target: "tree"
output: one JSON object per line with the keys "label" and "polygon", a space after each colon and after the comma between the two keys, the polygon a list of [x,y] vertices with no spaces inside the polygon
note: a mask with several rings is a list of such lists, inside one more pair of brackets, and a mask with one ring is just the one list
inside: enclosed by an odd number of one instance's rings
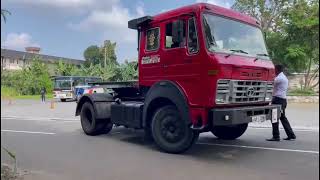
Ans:
{"label": "tree", "polygon": [[6,24],[7,19],[7,15],[11,15],[11,12],[5,9],[1,9],[1,16]]}
{"label": "tree", "polygon": [[105,67],[111,64],[117,64],[117,58],[115,52],[116,46],[116,42],[112,43],[110,40],[106,40],[105,42],[104,40],[104,44],[101,49],[101,52],[103,55],[104,60],[103,61],[101,64],[103,64],[103,67]]}
{"label": "tree", "polygon": [[316,87],[319,84],[319,80],[314,84],[311,83],[318,77],[319,71],[319,0],[242,0],[236,0],[233,8],[250,15],[261,21],[262,28],[267,34],[266,40],[269,52],[275,64],[282,64],[286,66],[289,72],[298,72],[305,73],[303,88],[307,89]]}
{"label": "tree", "polygon": [[100,50],[98,46],[94,45],[92,45],[88,47],[84,52],[85,64],[86,66],[90,66],[92,64],[94,65],[99,64],[101,63],[103,59],[103,55]]}
{"label": "tree", "polygon": [[314,88],[319,84],[319,80],[313,85],[312,82],[319,74],[319,0],[296,0],[294,4],[290,10],[285,14],[286,18],[286,24],[283,26],[287,34],[286,37],[287,44],[286,53],[284,58],[289,66],[290,67],[297,72],[305,72],[304,88]]}
{"label": "tree", "polygon": [[287,11],[287,8],[290,6],[291,0],[236,0],[232,7],[232,9],[234,9],[240,12],[244,13],[253,17],[260,21],[262,29],[265,33],[268,30],[273,29],[271,30],[275,31],[279,28],[278,27],[282,22],[282,16],[283,12]]}

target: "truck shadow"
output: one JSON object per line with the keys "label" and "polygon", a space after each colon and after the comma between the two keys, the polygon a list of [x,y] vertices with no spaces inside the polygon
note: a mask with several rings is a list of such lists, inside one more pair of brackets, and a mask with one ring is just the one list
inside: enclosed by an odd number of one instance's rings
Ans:
{"label": "truck shadow", "polygon": [[[200,136],[198,141],[193,145],[193,147],[184,153],[175,155],[175,156],[189,158],[194,158],[203,161],[211,161],[227,163],[233,163],[236,161],[242,161],[246,159],[255,158],[263,155],[264,151],[259,150],[255,149],[245,149],[234,147],[217,146],[214,144],[232,144],[243,145],[247,144],[245,140],[240,139],[231,141],[226,141],[218,139],[212,135],[212,137],[208,136],[202,137]],[[117,128],[112,130],[110,134],[106,135],[102,135],[103,138],[111,138],[114,140],[120,141],[139,146],[145,147],[145,148],[158,153],[164,153],[166,152],[161,152],[152,140],[145,137],[144,131],[139,130],[135,130],[123,128]]]}

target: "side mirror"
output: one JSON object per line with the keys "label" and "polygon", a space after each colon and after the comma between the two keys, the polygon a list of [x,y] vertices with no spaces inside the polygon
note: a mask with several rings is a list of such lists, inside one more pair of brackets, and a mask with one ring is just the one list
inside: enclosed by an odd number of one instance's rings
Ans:
{"label": "side mirror", "polygon": [[172,27],[172,42],[175,43],[181,43],[183,40],[183,30],[184,32],[183,25],[183,20],[177,20],[173,22]]}

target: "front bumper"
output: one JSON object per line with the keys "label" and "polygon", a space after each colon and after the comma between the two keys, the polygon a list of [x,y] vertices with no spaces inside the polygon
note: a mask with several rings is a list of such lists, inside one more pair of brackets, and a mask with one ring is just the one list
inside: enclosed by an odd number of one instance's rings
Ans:
{"label": "front bumper", "polygon": [[[244,107],[228,108],[224,108],[214,109],[210,110],[209,115],[210,120],[213,126],[224,126],[241,124],[248,123],[252,122],[252,118],[253,116],[264,115],[266,116],[266,120],[276,119],[276,121],[278,121],[280,117],[281,107],[280,105],[268,105],[266,106],[256,106]],[[271,112],[273,111],[277,111],[276,115]],[[278,117],[273,117],[273,116],[277,116]]]}

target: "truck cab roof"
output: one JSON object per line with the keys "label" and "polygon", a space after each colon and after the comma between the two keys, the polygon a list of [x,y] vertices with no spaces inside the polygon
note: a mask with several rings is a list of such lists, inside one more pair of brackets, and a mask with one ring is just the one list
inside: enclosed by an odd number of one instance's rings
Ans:
{"label": "truck cab roof", "polygon": [[164,12],[154,16],[146,16],[139,18],[131,20],[128,23],[128,27],[131,29],[138,29],[139,26],[142,26],[149,23],[155,23],[175,17],[180,16],[185,14],[189,14],[206,11],[222,16],[223,16],[237,20],[254,26],[260,27],[260,24],[256,19],[246,15],[233,10],[206,3],[197,3],[195,4],[194,4],[175,9]]}

